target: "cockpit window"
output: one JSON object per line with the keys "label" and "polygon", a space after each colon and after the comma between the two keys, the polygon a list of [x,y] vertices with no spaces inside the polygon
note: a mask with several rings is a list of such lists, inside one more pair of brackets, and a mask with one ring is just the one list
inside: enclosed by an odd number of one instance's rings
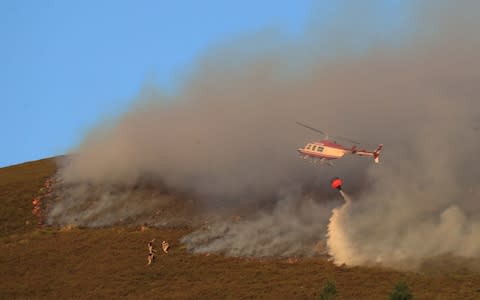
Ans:
{"label": "cockpit window", "polygon": [[312,145],[311,144],[307,144],[306,149],[309,150],[310,150]]}
{"label": "cockpit window", "polygon": [[312,151],[316,151],[317,146],[315,145],[312,146]]}
{"label": "cockpit window", "polygon": [[325,147],[318,146],[317,151],[319,152],[323,152],[324,148]]}

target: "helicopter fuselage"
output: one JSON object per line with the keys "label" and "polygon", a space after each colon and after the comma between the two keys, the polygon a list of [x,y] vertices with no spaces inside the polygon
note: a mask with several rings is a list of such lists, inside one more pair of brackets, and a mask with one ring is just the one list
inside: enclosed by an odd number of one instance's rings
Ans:
{"label": "helicopter fuselage", "polygon": [[353,152],[353,148],[347,148],[333,141],[329,140],[321,140],[321,141],[309,143],[302,148],[296,149],[303,158],[314,158],[326,160],[330,160],[342,158],[345,154],[349,154]]}

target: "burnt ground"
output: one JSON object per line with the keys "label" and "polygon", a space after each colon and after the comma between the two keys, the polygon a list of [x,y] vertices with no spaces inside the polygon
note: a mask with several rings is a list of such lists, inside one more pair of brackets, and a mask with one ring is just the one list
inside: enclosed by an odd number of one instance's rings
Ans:
{"label": "burnt ground", "polygon": [[[284,258],[255,259],[225,257],[221,255],[202,255],[189,253],[179,241],[181,237],[193,230],[187,227],[169,228],[150,228],[142,231],[138,226],[130,225],[93,229],[81,228],[40,227],[32,213],[32,200],[46,180],[55,173],[56,167],[53,158],[0,169],[0,201],[0,298],[6,299],[69,298],[124,298],[238,299],[317,299],[326,280],[334,280],[338,293],[337,299],[387,299],[395,284],[400,280],[406,281],[417,299],[480,299],[480,273],[470,270],[469,265],[479,262],[463,261],[459,263],[452,263],[443,259],[427,264],[423,272],[401,272],[378,267],[337,267],[323,257],[307,258],[290,261]],[[159,250],[161,240],[168,240],[172,246],[168,255],[160,254],[154,264],[146,266],[146,244],[151,238],[156,238],[156,245]]]}

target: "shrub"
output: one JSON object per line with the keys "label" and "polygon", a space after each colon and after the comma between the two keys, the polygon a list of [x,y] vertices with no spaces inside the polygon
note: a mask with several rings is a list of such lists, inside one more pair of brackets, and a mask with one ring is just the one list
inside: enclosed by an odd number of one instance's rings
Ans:
{"label": "shrub", "polygon": [[335,284],[333,281],[327,280],[320,294],[320,299],[323,300],[335,300],[336,298],[337,292]]}
{"label": "shrub", "polygon": [[414,300],[414,298],[408,286],[404,281],[399,281],[396,285],[394,289],[390,295],[390,300]]}

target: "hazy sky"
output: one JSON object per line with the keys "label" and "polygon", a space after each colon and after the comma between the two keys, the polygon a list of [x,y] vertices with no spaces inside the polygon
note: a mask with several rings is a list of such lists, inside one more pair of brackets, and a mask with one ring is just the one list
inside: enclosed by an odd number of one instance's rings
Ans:
{"label": "hazy sky", "polygon": [[[337,16],[346,5],[352,5],[357,1],[192,1],[40,1],[2,0],[0,4],[0,134],[1,138],[0,157],[0,167],[12,164],[66,153],[78,144],[89,129],[105,119],[116,115],[125,110],[146,83],[154,84],[171,91],[181,82],[182,74],[187,73],[197,58],[219,43],[226,43],[240,36],[264,30],[277,30],[293,39],[300,39],[305,31],[339,22]],[[400,41],[404,33],[409,31],[409,13],[407,1],[395,0],[375,1],[375,11],[368,14],[376,16],[371,23],[373,34],[386,38],[393,42]],[[355,44],[360,49],[371,41],[371,36],[366,38],[360,37]]]}

